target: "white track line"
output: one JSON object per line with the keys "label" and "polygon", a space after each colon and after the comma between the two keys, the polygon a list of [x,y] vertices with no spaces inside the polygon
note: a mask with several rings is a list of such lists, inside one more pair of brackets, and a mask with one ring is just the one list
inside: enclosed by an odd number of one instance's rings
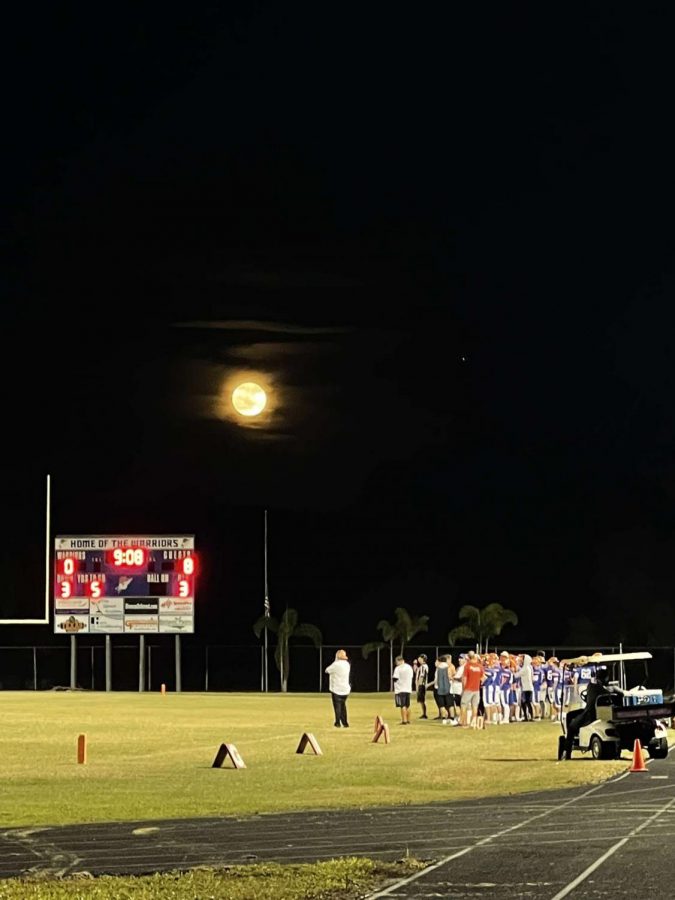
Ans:
{"label": "white track line", "polygon": [[[381,891],[368,895],[368,900],[375,900],[379,898],[389,896],[395,891],[417,880],[421,877],[479,847],[483,846],[504,835],[524,827],[534,821],[559,811],[587,797],[606,786],[610,782],[604,782],[595,786],[582,794],[556,806],[547,809],[515,825],[507,827],[484,838],[471,845],[444,858],[432,865],[408,877],[398,881]],[[622,779],[626,775],[621,775],[617,780]],[[671,802],[675,804],[675,799]]]}
{"label": "white track line", "polygon": [[601,856],[592,864],[564,888],[553,897],[552,900],[561,900],[568,895],[591,874],[618,850],[645,828],[651,824],[665,812],[675,804],[675,797],[641,824],[635,828],[626,836],[618,842]]}
{"label": "white track line", "polygon": [[[629,770],[614,778],[596,785],[582,794],[554,807],[550,807],[518,824],[492,834],[463,849],[444,858],[438,862],[408,877],[398,881],[383,890],[368,896],[368,900],[389,896],[395,891],[417,880],[421,877],[479,847],[487,844],[501,836],[522,828],[534,821],[561,810],[593,794],[599,790],[623,780],[631,774]],[[658,816],[675,803],[675,799],[670,802],[655,815]],[[635,834],[650,822],[654,815],[635,831]],[[634,791],[620,792],[613,796],[624,796]],[[675,745],[670,745],[669,752],[675,749]],[[606,856],[618,849],[621,843],[610,852]],[[633,832],[624,841],[633,836]]]}

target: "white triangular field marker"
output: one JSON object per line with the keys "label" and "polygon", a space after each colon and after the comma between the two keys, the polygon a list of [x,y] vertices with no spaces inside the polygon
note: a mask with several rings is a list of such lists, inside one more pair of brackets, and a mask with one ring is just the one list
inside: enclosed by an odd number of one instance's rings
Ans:
{"label": "white triangular field marker", "polygon": [[301,738],[296,753],[301,754],[303,753],[307,746],[311,747],[315,755],[323,755],[320,747],[316,739],[313,734],[304,732]]}
{"label": "white triangular field marker", "polygon": [[235,745],[230,743],[222,743],[220,746],[212,765],[213,768],[221,768],[226,759],[230,759],[235,769],[245,769],[246,766]]}

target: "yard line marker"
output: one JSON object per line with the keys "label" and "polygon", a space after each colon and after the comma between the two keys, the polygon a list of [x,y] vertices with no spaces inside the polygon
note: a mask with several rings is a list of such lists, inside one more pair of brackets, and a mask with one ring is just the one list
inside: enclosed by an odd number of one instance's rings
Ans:
{"label": "yard line marker", "polygon": [[372,740],[373,743],[377,743],[382,735],[384,739],[384,743],[389,745],[390,741],[390,734],[389,727],[387,723],[382,722],[378,727],[376,731]]}
{"label": "yard line marker", "polygon": [[222,768],[223,764],[228,757],[230,759],[235,769],[245,769],[246,766],[235,745],[231,743],[221,743],[211,768]]}
{"label": "yard line marker", "polygon": [[315,755],[323,755],[317,740],[312,733],[305,732],[302,736],[296,751],[297,754],[303,754],[308,745],[313,751]]}

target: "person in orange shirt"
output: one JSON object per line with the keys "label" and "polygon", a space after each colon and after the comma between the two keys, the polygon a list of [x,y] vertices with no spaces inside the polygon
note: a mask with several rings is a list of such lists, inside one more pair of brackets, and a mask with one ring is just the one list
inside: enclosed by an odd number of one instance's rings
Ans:
{"label": "person in orange shirt", "polygon": [[468,727],[471,722],[472,717],[476,717],[480,700],[480,689],[485,677],[484,668],[475,651],[469,651],[464,667],[462,682],[461,714],[460,719],[462,727]]}

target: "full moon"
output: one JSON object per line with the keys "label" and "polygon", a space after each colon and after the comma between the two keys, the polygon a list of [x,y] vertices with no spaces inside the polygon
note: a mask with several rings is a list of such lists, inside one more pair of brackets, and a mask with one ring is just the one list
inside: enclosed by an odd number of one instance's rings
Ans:
{"label": "full moon", "polygon": [[252,417],[260,414],[265,408],[267,401],[267,397],[265,391],[257,384],[253,382],[246,382],[237,386],[232,393],[232,403],[236,411],[243,416]]}

